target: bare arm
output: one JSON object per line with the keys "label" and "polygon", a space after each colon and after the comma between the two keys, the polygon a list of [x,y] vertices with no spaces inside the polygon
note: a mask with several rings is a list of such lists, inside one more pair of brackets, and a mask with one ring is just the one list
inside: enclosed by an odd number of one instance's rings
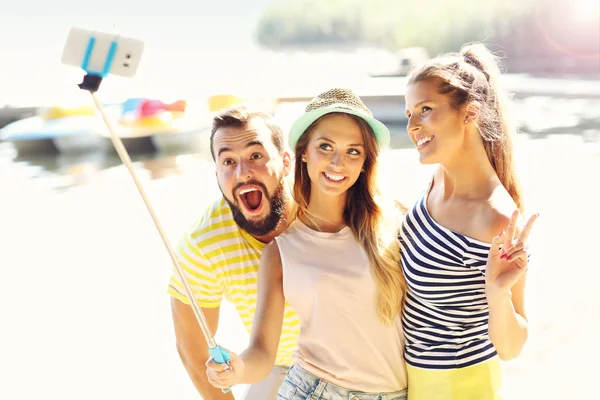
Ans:
{"label": "bare arm", "polygon": [[[504,360],[514,359],[520,354],[528,338],[528,324],[525,309],[525,295],[526,273],[528,262],[528,255],[525,249],[527,238],[538,215],[531,216],[521,233],[517,228],[518,212],[514,212],[504,232],[493,239],[487,266],[486,277],[486,292],[489,308],[489,336],[497,351],[500,358]],[[500,243],[504,244],[500,250]]]}
{"label": "bare arm", "polygon": [[487,295],[489,306],[489,337],[497,351],[499,357],[503,360],[510,360],[516,358],[521,352],[528,338],[528,324],[524,306],[524,292],[526,277],[525,272],[516,284],[508,291],[503,291],[496,288],[487,288]]}
{"label": "bare arm", "polygon": [[258,276],[258,296],[256,310],[253,321],[249,347],[238,356],[231,352],[230,368],[209,359],[207,373],[210,381],[215,387],[224,388],[241,383],[248,384],[257,382],[266,378],[271,371],[275,361],[282,329],[285,301],[283,291],[283,279],[281,259],[277,243],[273,241],[265,247],[262,253]]}
{"label": "bare arm", "polygon": [[283,279],[281,257],[276,241],[272,241],[263,251],[258,276],[258,295],[256,311],[253,322],[253,327],[250,338],[250,346],[240,355],[245,364],[245,371],[241,383],[254,383],[267,377],[274,365],[282,329],[285,301],[283,290]]}
{"label": "bare arm", "polygon": [[[184,366],[194,385],[204,400],[234,400],[232,393],[222,393],[221,389],[216,388],[209,383],[206,374],[206,367],[205,362],[210,357],[207,343],[199,326],[191,306],[172,297],[171,302],[172,315],[175,330],[177,350]],[[202,310],[207,320],[209,326],[214,335],[216,333],[219,321],[219,317],[220,307],[215,308],[203,308]]]}

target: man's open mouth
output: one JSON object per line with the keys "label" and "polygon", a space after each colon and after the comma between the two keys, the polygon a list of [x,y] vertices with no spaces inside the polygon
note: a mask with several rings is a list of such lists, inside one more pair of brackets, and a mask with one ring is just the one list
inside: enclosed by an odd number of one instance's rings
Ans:
{"label": "man's open mouth", "polygon": [[242,187],[238,192],[238,195],[246,210],[251,213],[258,213],[262,209],[263,199],[264,196],[261,189],[256,186],[249,186],[251,185]]}

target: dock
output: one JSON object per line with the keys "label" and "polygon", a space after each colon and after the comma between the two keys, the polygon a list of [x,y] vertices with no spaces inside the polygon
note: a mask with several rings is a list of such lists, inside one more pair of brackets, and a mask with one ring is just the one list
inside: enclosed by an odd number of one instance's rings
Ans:
{"label": "dock", "polygon": [[[523,75],[506,75],[502,77],[504,86],[514,99],[522,99],[536,96],[565,99],[600,99],[600,80],[540,78]],[[404,115],[405,102],[404,98],[407,81],[407,77],[378,77],[353,81],[350,86],[363,101],[368,108],[372,110],[374,116],[384,122],[391,123],[403,123],[406,119]],[[325,88],[304,86],[285,90],[277,99],[278,104],[293,103],[306,103]]]}

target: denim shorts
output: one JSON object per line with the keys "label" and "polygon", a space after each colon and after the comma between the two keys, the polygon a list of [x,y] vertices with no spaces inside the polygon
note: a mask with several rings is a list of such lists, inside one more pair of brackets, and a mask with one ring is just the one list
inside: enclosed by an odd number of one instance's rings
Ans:
{"label": "denim shorts", "polygon": [[352,391],[332,384],[311,374],[296,364],[294,364],[288,372],[280,388],[277,396],[277,400],[407,400],[407,391],[405,390],[399,392],[387,393],[368,393]]}

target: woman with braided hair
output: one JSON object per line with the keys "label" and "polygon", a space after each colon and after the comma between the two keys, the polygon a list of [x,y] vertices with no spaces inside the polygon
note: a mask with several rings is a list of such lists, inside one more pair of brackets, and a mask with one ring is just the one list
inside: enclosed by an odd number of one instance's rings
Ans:
{"label": "woman with braided hair", "polygon": [[529,256],[526,249],[526,242],[537,215],[533,215],[523,227],[520,215],[524,210],[522,192],[515,169],[513,151],[513,130],[506,107],[507,99],[499,83],[500,73],[495,56],[482,44],[471,44],[463,47],[459,53],[446,54],[429,61],[411,73],[408,80],[406,98],[407,131],[418,150],[421,163],[439,165],[423,194],[406,216],[400,233],[402,265],[408,288],[402,319],[405,336],[409,396],[410,400],[431,399],[498,399],[501,382],[500,359],[509,360],[518,356],[527,340],[528,328],[525,310],[525,282]]}

